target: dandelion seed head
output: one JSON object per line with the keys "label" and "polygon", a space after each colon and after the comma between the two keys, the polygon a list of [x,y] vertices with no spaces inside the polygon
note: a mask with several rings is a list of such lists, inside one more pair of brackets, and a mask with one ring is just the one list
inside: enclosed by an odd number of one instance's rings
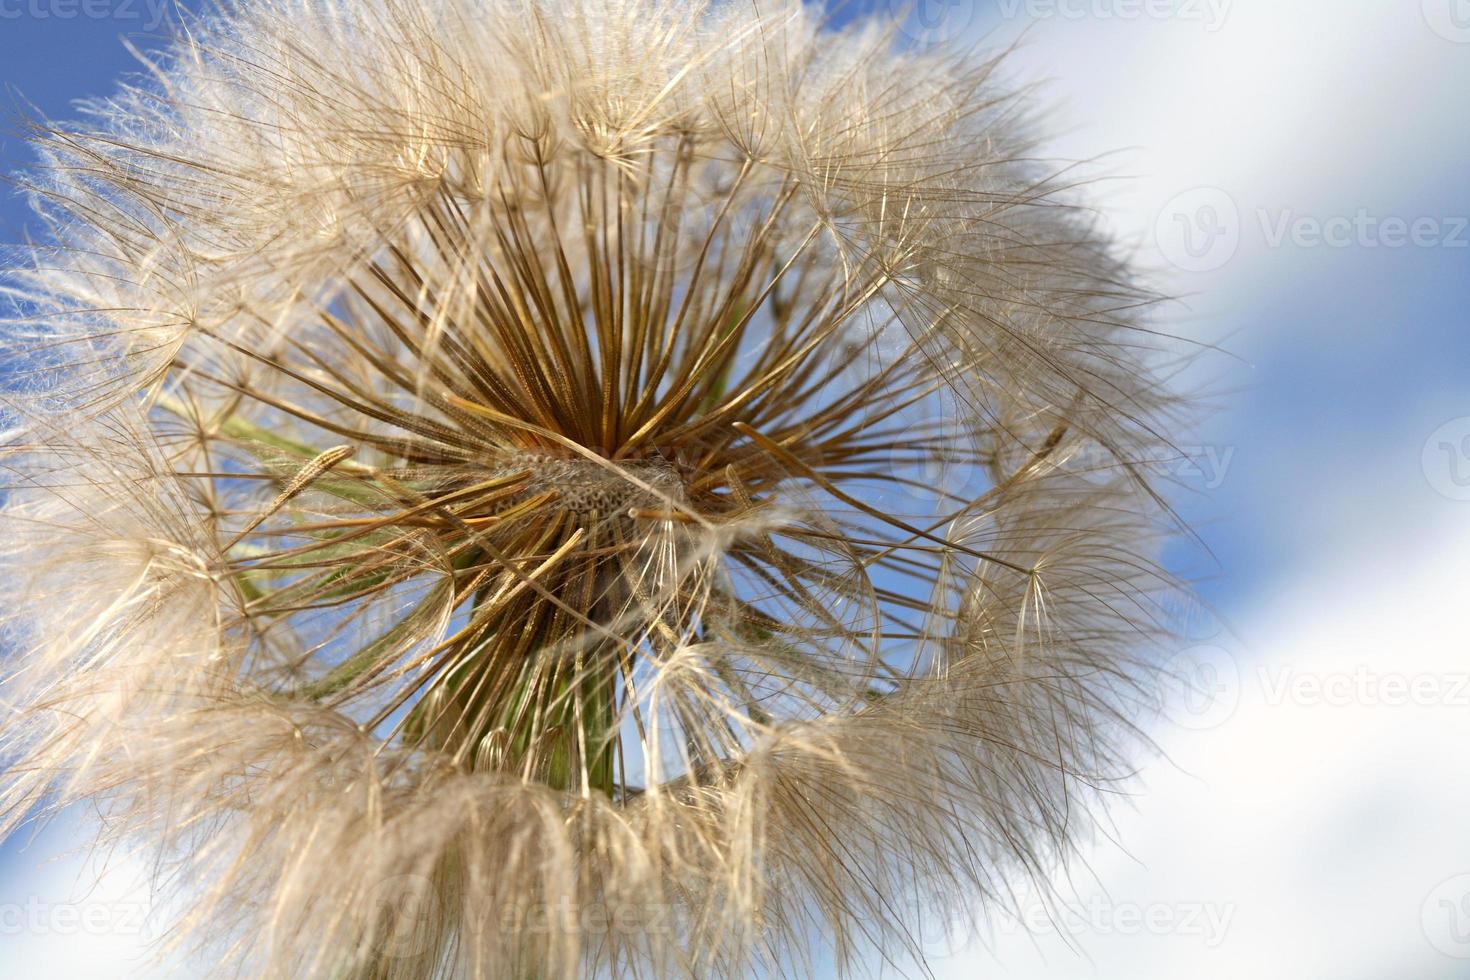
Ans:
{"label": "dandelion seed head", "polygon": [[[494,0],[284,0],[227,7],[186,30],[145,80],[96,105],[87,124],[39,130],[33,194],[52,236],[9,272],[12,435],[6,461],[16,655],[6,688],[24,719],[1,739],[3,828],[40,806],[91,800],[107,814],[102,837],[150,842],[184,910],[172,936],[205,944],[227,969],[269,976],[743,975],[802,962],[825,940],[845,968],[865,950],[917,952],[902,896],[920,879],[941,903],[1004,902],[1016,875],[1041,875],[1086,833],[1085,803],[1126,774],[1148,649],[1166,630],[1170,582],[1151,557],[1169,528],[1140,466],[1164,443],[1179,402],[1160,380],[1166,352],[1145,321],[1151,297],[1031,144],[1027,104],[1000,79],[1000,62],[904,47],[882,23],[833,30],[803,4]],[[75,589],[74,616],[53,611]]]}

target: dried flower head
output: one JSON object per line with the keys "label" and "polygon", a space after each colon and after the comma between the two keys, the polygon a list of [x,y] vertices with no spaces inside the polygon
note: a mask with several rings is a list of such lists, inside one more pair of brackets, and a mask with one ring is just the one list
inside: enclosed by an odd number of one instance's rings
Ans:
{"label": "dried flower head", "polygon": [[37,134],[45,162],[31,188],[52,233],[9,278],[13,320],[4,578],[12,643],[0,813],[12,828],[36,808],[93,800],[103,836],[156,846],[180,911],[179,932],[213,945],[216,969],[279,977],[728,975],[792,966],[826,943],[844,967],[865,947],[902,954],[929,907],[1004,899],[1016,874],[1044,874],[1086,828],[1081,803],[1126,770],[1130,714],[1168,583],[1150,560],[1161,521],[1140,466],[1160,450],[1171,404],[1134,276],[1026,140],[1025,104],[996,81],[996,62],[904,46],[879,24],[833,30],[798,2],[691,4],[647,0],[274,0],[231,7],[190,28],[141,83],[96,106],[92,124]]}

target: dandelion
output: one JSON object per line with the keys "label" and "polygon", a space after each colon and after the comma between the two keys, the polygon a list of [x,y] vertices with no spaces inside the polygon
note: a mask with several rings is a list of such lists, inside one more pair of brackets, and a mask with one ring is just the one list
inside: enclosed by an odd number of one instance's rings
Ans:
{"label": "dandelion", "polygon": [[98,841],[149,847],[176,941],[203,946],[213,971],[284,977],[738,976],[802,968],[825,945],[843,970],[871,955],[919,955],[925,918],[1004,903],[1019,876],[1043,877],[1087,833],[1086,805],[1126,775],[1148,650],[1164,628],[1169,583],[1150,558],[1167,524],[1143,476],[1174,413],[1144,288],[1030,143],[1027,102],[999,80],[1000,62],[902,44],[889,24],[834,28],[798,2],[691,4],[644,0],[277,0],[229,7],[189,27],[140,82],[93,106],[88,124],[36,133],[43,159],[30,186],[48,238],[11,267],[5,569],[11,717],[1,737],[0,831],[83,800],[97,809]]}

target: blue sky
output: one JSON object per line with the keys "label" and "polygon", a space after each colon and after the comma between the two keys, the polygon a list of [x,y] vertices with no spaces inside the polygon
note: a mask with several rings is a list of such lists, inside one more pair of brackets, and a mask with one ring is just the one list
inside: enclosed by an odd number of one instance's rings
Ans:
{"label": "blue sky", "polygon": [[[1218,412],[1180,442],[1198,452],[1198,465],[1174,469],[1184,491],[1178,499],[1218,562],[1186,558],[1229,630],[1210,640],[1230,673],[1222,719],[1176,718],[1157,733],[1166,755],[1149,768],[1116,831],[1128,851],[1103,842],[1071,876],[1082,914],[1060,928],[1007,928],[937,961],[939,976],[1194,978],[1464,976],[1464,962],[1439,913],[1470,894],[1443,884],[1470,870],[1470,846],[1462,831],[1470,769],[1455,747],[1468,744],[1470,711],[1447,693],[1470,663],[1459,594],[1470,575],[1470,502],[1455,499],[1456,440],[1436,435],[1444,424],[1470,416],[1470,230],[1457,225],[1470,210],[1470,128],[1463,123],[1470,82],[1470,37],[1452,17],[1454,0],[1347,5],[1326,0],[1170,0],[923,0],[913,35],[1003,41],[1029,30],[1010,70],[1045,82],[1061,157],[1121,148],[1102,167],[1131,179],[1088,192],[1166,292],[1182,298],[1159,313],[1163,328],[1225,346],[1231,357],[1208,357],[1185,381],[1220,391]],[[149,6],[117,0],[109,18],[0,17],[0,80],[48,115],[65,117],[72,99],[104,92],[133,62],[117,38],[152,27]],[[1282,688],[1299,675],[1330,683],[1357,671],[1439,683],[1440,698],[1398,707],[1359,688],[1342,704]],[[1180,200],[1186,225],[1223,206],[1235,246],[1199,265],[1182,256],[1170,230]],[[46,848],[0,850],[0,907],[58,882],[35,870]],[[1100,894],[1107,909],[1157,910],[1175,928],[1132,935],[1090,902]],[[1213,912],[1230,923],[1215,943],[1178,923],[1190,912]],[[0,202],[0,243],[17,239],[25,211],[11,198]],[[1391,245],[1390,222],[1433,228],[1422,244]],[[10,172],[28,152],[10,135],[0,145],[0,168]],[[1313,230],[1368,222],[1335,245]],[[854,0],[850,8],[888,9],[888,0]]]}
{"label": "blue sky", "polygon": [[[81,4],[37,4],[8,1],[0,4],[0,172],[8,176],[33,163],[33,153],[21,134],[24,120],[39,117],[63,120],[75,114],[75,101],[109,93],[123,74],[137,70],[137,61],[127,48],[124,39],[146,49],[161,37],[162,0],[110,0]],[[64,834],[53,834],[28,849],[29,835],[24,834],[0,847],[0,905],[10,910],[31,895],[54,888],[66,891],[70,883],[53,876],[53,869],[39,867],[58,848],[74,848]],[[0,184],[0,247],[17,243],[25,236],[30,207],[12,186]],[[0,948],[12,941],[5,922],[0,922]],[[0,953],[0,977],[7,977],[4,955]]]}
{"label": "blue sky", "polygon": [[[33,16],[32,0],[7,0],[0,4],[0,107],[3,111],[3,125],[0,129],[0,172],[10,174],[33,159],[28,146],[18,134],[17,116],[63,119],[73,114],[72,104],[78,99],[107,95],[122,74],[135,71],[138,64],[125,47],[124,39],[143,47],[155,44],[163,32],[160,18],[168,9],[161,0],[90,0],[84,9],[82,2],[36,4],[34,9],[45,11],[47,16]],[[9,188],[0,188],[0,243],[15,242],[20,236],[28,209]],[[85,16],[85,10],[106,16]]]}
{"label": "blue sky", "polygon": [[[1470,580],[1470,507],[1450,470],[1470,465],[1470,231],[1470,134],[1462,120],[1470,78],[1470,38],[1449,2],[1341,4],[1327,0],[1241,0],[1217,5],[1024,0],[989,6],[997,37],[1030,31],[1012,67],[1027,77],[1047,79],[1061,154],[1081,157],[1110,146],[1126,148],[1106,164],[1131,178],[1093,198],[1178,304],[1165,322],[1176,332],[1223,344],[1237,360],[1217,373],[1221,410],[1187,441],[1233,454],[1223,480],[1184,503],[1220,563],[1202,589],[1231,629],[1179,654],[1181,668],[1218,693],[1202,711],[1169,710],[1156,733],[1164,755],[1147,770],[1110,836],[1059,878],[1066,910],[1021,929],[1003,921],[991,936],[941,961],[939,977],[1046,978],[1465,977],[1469,849],[1462,832],[1470,770],[1462,752],[1470,731],[1463,583]],[[1180,216],[1195,233],[1224,224],[1226,246],[1195,264],[1174,232]],[[1398,242],[1394,222],[1426,230],[1419,244]],[[1132,928],[1121,914],[1159,915],[1160,928]],[[1419,685],[1417,696],[1397,696],[1395,684]],[[1207,912],[1228,925],[1211,934]]]}

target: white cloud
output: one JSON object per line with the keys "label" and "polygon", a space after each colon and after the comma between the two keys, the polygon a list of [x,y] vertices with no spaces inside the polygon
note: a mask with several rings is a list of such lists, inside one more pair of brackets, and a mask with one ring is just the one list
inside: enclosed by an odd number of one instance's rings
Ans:
{"label": "white cloud", "polygon": [[[1469,506],[1435,498],[1418,467],[1425,431],[1378,431],[1386,420],[1355,417],[1352,391],[1346,389],[1333,432],[1234,432],[1245,458],[1256,445],[1329,438],[1342,444],[1336,468],[1301,467],[1271,482],[1283,496],[1257,504],[1257,526],[1225,527],[1226,534],[1302,534],[1286,568],[1224,569],[1226,576],[1269,577],[1275,589],[1260,608],[1229,611],[1242,640],[1231,647],[1241,679],[1229,720],[1202,731],[1172,727],[1158,734],[1167,759],[1151,766],[1132,808],[1117,813],[1116,844],[1100,843],[1061,888],[1077,907],[1057,929],[997,929],[990,944],[935,964],[940,978],[1302,978],[1461,977],[1470,972],[1470,941],[1470,856],[1470,631],[1466,631],[1464,588],[1470,577]],[[1247,342],[1256,360],[1328,333],[1337,344],[1426,344],[1396,323],[1277,322],[1256,296],[1261,279],[1303,262],[1336,262],[1319,251],[1272,247],[1257,222],[1261,210],[1311,215],[1432,215],[1436,181],[1464,162],[1460,95],[1470,89],[1470,49],[1435,33],[1418,3],[1341,4],[1332,0],[1236,0],[1217,31],[1179,18],[1056,17],[1035,26],[1016,66],[1024,75],[1052,77],[1051,93],[1069,103],[1059,118],[1074,128],[1057,152],[1075,156],[1118,144],[1136,147],[1105,167],[1137,178],[1092,189],[1101,207],[1157,261],[1169,290],[1190,292],[1200,334],[1217,337],[1223,323],[1255,326]],[[1233,258],[1201,274],[1171,267],[1153,246],[1156,218],[1171,197],[1197,187],[1221,188],[1239,208],[1239,246]],[[1331,269],[1348,295],[1373,295],[1387,284],[1364,276],[1365,251]],[[1374,383],[1403,388],[1406,404],[1427,397],[1408,378],[1380,377]],[[1208,913],[1226,923],[1223,940],[1208,929]],[[1407,447],[1390,459],[1384,444]]]}
{"label": "white cloud", "polygon": [[[1223,697],[1239,699],[1229,719],[1205,732],[1169,727],[1158,734],[1168,757],[1145,774],[1146,790],[1118,820],[1117,836],[1129,853],[1112,844],[1099,844],[1067,895],[1082,912],[1065,920],[1071,947],[1053,931],[998,930],[990,953],[979,947],[938,966],[940,977],[1069,978],[1115,977],[1232,980],[1245,976],[1304,977],[1463,976],[1470,958],[1470,879],[1434,891],[1445,880],[1470,873],[1470,838],[1463,833],[1470,802],[1470,660],[1464,621],[1463,584],[1470,579],[1470,534],[1413,564],[1414,573],[1390,578],[1379,561],[1316,568],[1275,606],[1248,618],[1243,631],[1257,649],[1239,651],[1241,684]],[[1140,912],[1153,913],[1159,928],[1127,924]],[[1228,923],[1222,939],[1207,927],[1210,913]]]}
{"label": "white cloud", "polygon": [[[139,980],[180,980],[191,975],[154,956],[155,922],[150,918],[151,900],[143,866],[125,856],[75,853],[78,832],[72,819],[64,817],[49,825],[22,849],[9,852],[0,873],[0,978],[50,978],[56,980],[102,977]],[[66,855],[60,859],[46,860],[57,853]]]}

